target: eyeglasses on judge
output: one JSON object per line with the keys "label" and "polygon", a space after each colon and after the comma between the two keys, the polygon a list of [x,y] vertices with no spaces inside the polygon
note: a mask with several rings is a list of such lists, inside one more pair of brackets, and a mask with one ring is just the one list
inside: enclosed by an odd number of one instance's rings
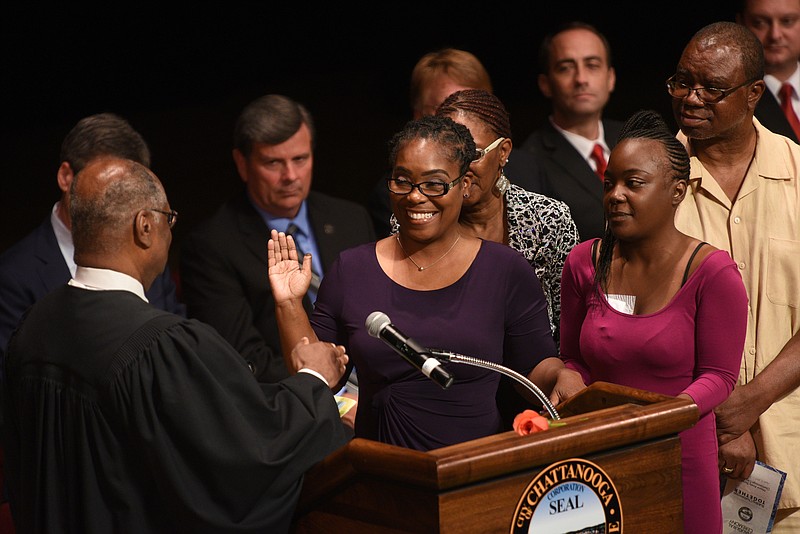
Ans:
{"label": "eyeglasses on judge", "polygon": [[167,216],[167,223],[170,229],[174,227],[174,226],[177,221],[178,216],[178,212],[174,210],[165,211],[158,209],[150,208],[149,211],[157,212],[163,214]]}
{"label": "eyeglasses on judge", "polygon": [[408,195],[416,188],[419,192],[427,197],[438,197],[446,194],[464,177],[462,176],[450,182],[432,181],[426,181],[415,184],[404,178],[390,178],[387,182],[387,186],[390,192],[399,195]]}
{"label": "eyeglasses on judge", "polygon": [[666,81],[666,86],[669,94],[676,99],[682,99],[687,97],[693,92],[697,95],[698,99],[705,104],[716,104],[737,90],[759,79],[760,78],[753,78],[733,87],[727,89],[723,89],[711,87],[691,87],[684,83],[677,80],[677,75],[674,75]]}
{"label": "eyeglasses on judge", "polygon": [[499,146],[506,138],[502,137],[499,137],[484,149],[476,148],[476,155],[473,160],[473,164],[479,162],[490,152]]}

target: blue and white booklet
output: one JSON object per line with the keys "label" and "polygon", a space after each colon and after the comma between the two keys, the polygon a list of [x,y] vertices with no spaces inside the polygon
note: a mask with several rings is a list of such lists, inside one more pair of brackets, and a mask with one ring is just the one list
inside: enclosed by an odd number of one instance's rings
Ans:
{"label": "blue and white booklet", "polygon": [[780,497],[786,477],[786,473],[756,460],[754,469],[750,477],[741,481],[727,478],[723,487],[722,500],[723,534],[760,533],[767,533],[771,532]]}

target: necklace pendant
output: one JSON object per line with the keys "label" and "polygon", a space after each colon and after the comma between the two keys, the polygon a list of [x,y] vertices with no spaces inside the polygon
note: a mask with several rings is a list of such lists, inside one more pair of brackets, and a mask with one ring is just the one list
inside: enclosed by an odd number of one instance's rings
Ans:
{"label": "necklace pendant", "polygon": [[453,243],[450,247],[445,253],[432,263],[427,266],[420,266],[411,256],[407,254],[400,240],[399,234],[396,235],[396,240],[399,246],[403,253],[406,257],[418,270],[419,273],[435,265],[450,253],[456,245],[460,239],[460,232]]}

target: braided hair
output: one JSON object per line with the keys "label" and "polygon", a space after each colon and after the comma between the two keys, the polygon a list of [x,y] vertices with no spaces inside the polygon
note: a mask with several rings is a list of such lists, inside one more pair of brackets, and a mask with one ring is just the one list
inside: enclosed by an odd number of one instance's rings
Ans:
{"label": "braided hair", "polygon": [[459,177],[464,176],[475,157],[476,147],[470,132],[467,127],[454,121],[448,117],[438,116],[425,116],[419,119],[407,122],[403,129],[395,134],[389,142],[389,164],[393,167],[400,149],[410,142],[417,139],[429,139],[438,143],[445,151],[446,156],[452,161],[459,164]]}
{"label": "braided hair", "polygon": [[[618,137],[618,144],[627,139],[648,139],[657,141],[663,145],[670,164],[673,180],[683,180],[688,182],[690,171],[690,160],[685,148],[670,130],[661,116],[653,110],[640,110],[633,114],[624,125]],[[595,273],[595,286],[598,291],[607,283],[611,264],[614,246],[617,240],[607,223],[604,235],[600,248],[599,256]]]}
{"label": "braided hair", "polygon": [[479,89],[467,89],[454,92],[447,97],[436,110],[436,116],[447,116],[462,112],[470,114],[489,126],[497,136],[512,139],[509,113],[498,97],[487,91]]}

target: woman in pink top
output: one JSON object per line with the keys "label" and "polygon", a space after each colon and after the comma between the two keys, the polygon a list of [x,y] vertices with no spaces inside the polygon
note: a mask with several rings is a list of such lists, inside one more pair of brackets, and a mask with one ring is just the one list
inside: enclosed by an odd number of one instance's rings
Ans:
{"label": "woman in pink top", "polygon": [[713,409],[730,395],[739,372],[747,321],[747,297],[740,274],[727,253],[677,231],[673,216],[687,189],[690,163],[686,152],[657,113],[643,110],[629,118],[610,157],[603,184],[606,231],[603,239],[585,241],[572,250],[565,263],[562,281],[561,354],[568,368],[579,372],[584,382],[606,381],[692,400],[700,408],[700,422],[681,433],[684,524],[686,533],[716,533],[722,529],[716,432]]}

